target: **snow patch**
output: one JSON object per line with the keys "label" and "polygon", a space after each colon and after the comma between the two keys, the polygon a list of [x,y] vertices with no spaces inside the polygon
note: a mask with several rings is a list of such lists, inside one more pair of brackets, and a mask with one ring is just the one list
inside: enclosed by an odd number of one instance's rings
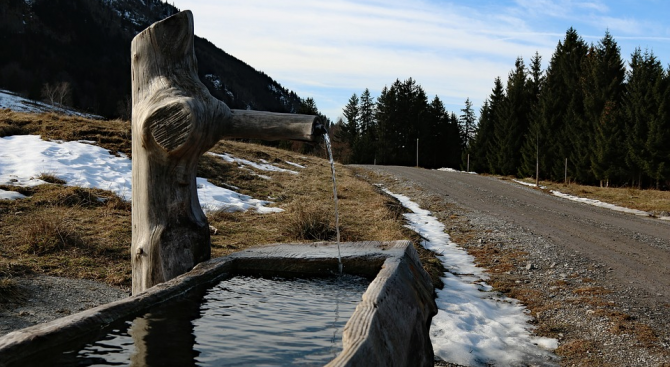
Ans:
{"label": "snow patch", "polygon": [[[511,181],[513,181],[519,184],[535,188],[539,187],[538,186],[534,184],[514,179]],[[540,189],[546,189],[546,187],[544,186],[539,186]]]}
{"label": "snow patch", "polygon": [[605,208],[616,211],[628,213],[641,216],[651,216],[651,214],[647,212],[635,209],[626,208],[612,204],[607,203],[594,199],[584,198],[571,195],[567,194],[557,191],[551,190],[551,194],[562,198],[595,206]]}
{"label": "snow patch", "polygon": [[66,108],[63,107],[50,105],[42,102],[29,100],[9,91],[0,89],[0,109],[10,109],[13,111],[28,113],[37,113],[52,112],[75,116],[83,117],[93,119],[104,119],[100,116],[83,113]]}
{"label": "snow patch", "polygon": [[475,174],[475,175],[478,173],[474,172],[470,171],[471,172],[456,170],[451,168],[445,167],[443,168],[436,169],[439,171],[450,172],[462,173]]}
{"label": "snow patch", "polygon": [[[131,201],[132,166],[131,161],[126,157],[113,156],[109,151],[98,146],[80,142],[66,142],[44,141],[37,135],[21,135],[0,138],[0,185],[33,186],[47,183],[35,178],[44,173],[48,173],[66,181],[68,186],[76,186],[86,188],[97,188],[111,191],[127,201]],[[270,202],[256,199],[209,183],[206,179],[198,177],[196,181],[199,200],[204,211],[228,210],[233,211],[254,209],[261,213],[278,212],[283,209],[267,207]]]}
{"label": "snow patch", "polygon": [[432,320],[430,335],[436,357],[448,362],[469,366],[508,365],[554,365],[555,355],[549,351],[554,349],[559,345],[556,339],[534,337],[529,334],[532,329],[527,311],[517,300],[508,298],[493,292],[491,287],[483,280],[488,278],[483,270],[475,266],[473,257],[456,245],[444,231],[444,226],[428,211],[421,208],[404,195],[396,194],[384,189],[386,193],[396,198],[413,213],[403,214],[408,222],[407,227],[415,231],[425,239],[422,244],[426,248],[434,252],[447,270],[441,278],[445,285],[442,290],[436,290],[438,311]]}
{"label": "snow patch", "polygon": [[25,198],[25,196],[17,192],[13,191],[8,191],[1,189],[0,190],[0,200],[13,200]]}
{"label": "snow patch", "polygon": [[293,162],[287,161],[284,162],[295,167],[303,169],[306,167],[304,166]]}
{"label": "snow patch", "polygon": [[296,171],[290,170],[278,167],[267,162],[268,161],[263,160],[259,163],[253,162],[245,159],[237,158],[225,153],[221,154],[210,152],[208,154],[218,157],[229,163],[236,163],[242,167],[248,166],[259,170],[264,171],[284,172],[293,174],[297,175],[299,173]]}

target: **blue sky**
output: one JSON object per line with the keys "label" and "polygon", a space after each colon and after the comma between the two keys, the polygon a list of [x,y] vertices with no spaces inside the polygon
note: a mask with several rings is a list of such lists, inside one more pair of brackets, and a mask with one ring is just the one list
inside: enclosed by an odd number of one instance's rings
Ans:
{"label": "blue sky", "polygon": [[446,108],[459,114],[466,98],[470,98],[477,112],[491,90],[495,76],[505,81],[517,57],[523,57],[527,65],[536,51],[542,56],[545,69],[558,42],[563,39],[567,29],[573,27],[588,43],[597,43],[608,29],[619,45],[626,62],[636,47],[653,51],[666,68],[670,63],[670,3],[666,0],[575,1],[565,0],[466,1],[374,0],[287,0],[279,1],[245,0],[174,0],[174,5],[183,10],[191,10],[194,14],[196,34],[209,40],[225,51],[268,75],[303,98],[312,97],[320,111],[334,121],[342,115],[342,109],[353,93],[359,94],[367,87],[376,98],[384,86],[412,77],[423,87],[431,100],[436,94],[445,104]]}

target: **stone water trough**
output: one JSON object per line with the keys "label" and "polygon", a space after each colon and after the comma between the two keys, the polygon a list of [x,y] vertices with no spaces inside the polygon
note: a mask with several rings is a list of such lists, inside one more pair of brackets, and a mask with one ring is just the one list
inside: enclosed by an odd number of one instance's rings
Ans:
{"label": "stone water trough", "polygon": [[[374,278],[344,329],[342,339],[343,351],[326,366],[433,366],[433,352],[429,337],[429,329],[432,316],[437,312],[432,284],[428,275],[423,269],[413,246],[409,241],[340,243],[345,273]],[[311,244],[277,244],[251,248],[225,257],[213,259],[199,264],[191,271],[133,296],[43,324],[12,332],[0,339],[0,366],[24,366],[38,364],[58,358],[63,351],[76,349],[95,338],[105,326],[119,320],[140,315],[157,304],[177,300],[191,290],[204,285],[210,285],[238,274],[299,276],[304,277],[337,274],[337,243],[316,243]]]}

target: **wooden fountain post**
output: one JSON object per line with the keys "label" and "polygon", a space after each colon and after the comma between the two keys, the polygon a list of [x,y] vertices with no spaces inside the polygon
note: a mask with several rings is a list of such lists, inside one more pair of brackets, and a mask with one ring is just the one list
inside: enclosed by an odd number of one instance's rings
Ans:
{"label": "wooden fountain post", "polygon": [[198,199],[196,187],[196,168],[199,157],[223,138],[249,138],[267,140],[312,140],[316,125],[314,116],[230,109],[227,105],[212,96],[198,78],[193,42],[193,17],[191,11],[185,11],[153,24],[135,37],[131,45],[132,102],[132,244],[131,248],[132,276],[132,293],[136,294],[188,271],[211,256],[209,226]]}

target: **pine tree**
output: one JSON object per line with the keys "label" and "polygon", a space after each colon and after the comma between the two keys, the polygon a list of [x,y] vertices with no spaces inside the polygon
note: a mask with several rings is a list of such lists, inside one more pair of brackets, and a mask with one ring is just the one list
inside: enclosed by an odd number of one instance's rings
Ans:
{"label": "pine tree", "polygon": [[500,172],[504,175],[515,175],[520,167],[521,159],[521,148],[524,142],[525,136],[528,130],[528,121],[530,110],[530,104],[529,91],[527,85],[527,78],[525,66],[522,58],[517,58],[515,64],[515,68],[509,75],[506,90],[506,97],[501,107],[499,124],[495,130],[495,138],[497,150],[497,159]]}
{"label": "pine tree", "polygon": [[[339,139],[343,142],[348,145],[350,149],[353,149],[358,139],[360,138],[359,133],[359,122],[360,118],[359,107],[359,97],[354,93],[350,98],[347,104],[343,109],[344,121],[342,121]],[[358,161],[356,157],[352,155],[349,160],[356,162]]]}
{"label": "pine tree", "polygon": [[643,55],[638,47],[631,56],[630,68],[627,74],[627,86],[624,101],[624,115],[626,138],[626,160],[627,168],[631,177],[631,181],[641,188],[644,177],[649,172],[648,163],[653,160],[652,153],[647,148],[647,142],[649,138],[649,131],[651,122],[659,119],[660,106],[663,101],[662,82],[664,78],[664,71],[660,61],[654,56],[653,52],[646,51]]}
{"label": "pine tree", "polygon": [[353,151],[356,158],[356,162],[370,164],[375,163],[378,146],[378,128],[375,122],[375,104],[372,99],[369,89],[366,88],[361,95],[357,108],[359,117],[358,124],[359,137],[355,142]]}
{"label": "pine tree", "polygon": [[484,101],[484,103],[480,110],[477,132],[471,142],[465,154],[469,154],[470,159],[470,170],[477,172],[488,172],[487,154],[488,150],[488,146],[493,139],[493,126],[491,118],[491,111],[488,99]]}
{"label": "pine tree", "polygon": [[650,159],[645,166],[646,173],[654,180],[656,189],[661,189],[661,181],[666,181],[670,179],[670,69],[668,69],[663,78],[657,81],[654,88],[654,94],[660,101],[658,112],[654,118],[650,121],[649,132],[645,147],[650,153]]}
{"label": "pine tree", "polygon": [[528,117],[529,127],[521,151],[521,164],[518,175],[524,177],[535,176],[538,166],[539,154],[540,120],[539,97],[545,84],[545,78],[541,68],[541,56],[537,52],[531,60],[530,70],[528,72],[529,78],[527,83],[530,113]]}
{"label": "pine tree", "polygon": [[416,140],[423,132],[430,133],[429,128],[424,125],[426,121],[427,98],[423,88],[411,78],[403,82],[396,80],[390,88],[385,87],[377,101],[377,107],[375,117],[378,126],[379,140],[377,147],[380,156],[380,160],[383,164],[416,165]]}
{"label": "pine tree", "polygon": [[580,81],[582,76],[582,70],[583,60],[587,52],[587,45],[574,29],[570,28],[566,33],[565,39],[559,42],[550,62],[546,74],[546,81],[539,98],[539,134],[540,166],[545,168],[547,176],[556,181],[563,180],[564,172],[564,158],[571,158],[567,173],[574,177],[575,170],[572,164],[574,158],[574,137],[583,133],[579,130],[583,116],[583,98]]}
{"label": "pine tree", "polygon": [[[395,140],[396,130],[395,132],[396,118],[394,112],[396,108],[396,88],[389,88],[385,86],[382,90],[380,95],[377,99],[375,113],[375,119],[377,126],[378,140],[376,146],[376,154],[377,162],[384,164],[389,164],[394,160],[393,153],[396,150],[392,146]],[[396,80],[397,84],[400,81]]]}
{"label": "pine tree", "polygon": [[420,167],[434,168],[449,167],[458,169],[460,161],[462,144],[457,123],[452,123],[449,115],[439,97],[435,96],[431,102],[426,108],[425,113],[421,116],[424,123],[419,142],[420,147],[419,152]]}
{"label": "pine tree", "polygon": [[359,108],[358,108],[360,116],[360,129],[362,133],[366,133],[373,134],[375,129],[374,124],[374,115],[375,105],[373,101],[368,88],[367,87],[361,95]]}
{"label": "pine tree", "polygon": [[461,125],[461,129],[463,134],[462,138],[463,144],[463,148],[467,149],[470,144],[470,141],[474,138],[476,131],[476,117],[473,110],[471,101],[468,97],[465,102],[465,108],[461,109],[462,114],[459,117],[459,121]]}
{"label": "pine tree", "polygon": [[[624,130],[622,105],[624,94],[625,66],[620,54],[620,50],[610,33],[606,32],[605,36],[596,47],[592,47],[585,60],[583,84],[584,98],[584,124],[580,130],[580,135],[576,137],[575,151],[578,157],[583,157],[590,154],[590,162],[592,171],[596,179],[609,183],[610,180],[623,178],[625,171],[625,159]],[[588,182],[589,176],[585,174],[583,170],[578,170],[578,176],[583,182]],[[587,135],[592,135],[591,139],[582,138]],[[588,163],[581,161],[582,168]]]}

